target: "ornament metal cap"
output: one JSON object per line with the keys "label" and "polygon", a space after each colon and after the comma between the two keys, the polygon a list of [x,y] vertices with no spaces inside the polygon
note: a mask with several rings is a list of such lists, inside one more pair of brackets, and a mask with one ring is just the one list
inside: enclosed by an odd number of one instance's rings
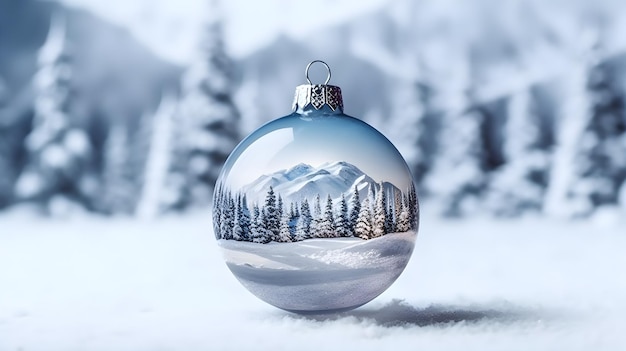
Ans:
{"label": "ornament metal cap", "polygon": [[[319,60],[315,60],[306,65],[305,74],[308,84],[301,85],[296,87],[294,99],[292,107],[293,111],[304,111],[309,106],[313,107],[316,111],[322,108],[326,105],[333,111],[343,112],[343,102],[341,90],[338,86],[328,85],[331,77],[331,71],[329,66],[323,61]],[[312,83],[309,77],[309,70],[313,63],[321,63],[327,68],[327,78],[324,84],[312,84]]]}

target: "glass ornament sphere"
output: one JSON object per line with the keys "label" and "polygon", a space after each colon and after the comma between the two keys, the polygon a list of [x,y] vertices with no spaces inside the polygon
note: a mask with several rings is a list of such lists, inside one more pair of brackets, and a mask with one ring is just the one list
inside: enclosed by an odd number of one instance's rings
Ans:
{"label": "glass ornament sphere", "polygon": [[306,73],[309,84],[297,87],[292,114],[266,123],[243,140],[234,150],[226,161],[217,181],[213,201],[213,223],[216,239],[228,267],[242,285],[263,301],[282,309],[298,313],[321,313],[345,311],[365,304],[384,292],[402,273],[412,254],[418,229],[419,209],[412,176],[406,162],[390,141],[375,129],[362,121],[344,114],[340,88],[325,84],[313,85],[308,78],[308,65]]}

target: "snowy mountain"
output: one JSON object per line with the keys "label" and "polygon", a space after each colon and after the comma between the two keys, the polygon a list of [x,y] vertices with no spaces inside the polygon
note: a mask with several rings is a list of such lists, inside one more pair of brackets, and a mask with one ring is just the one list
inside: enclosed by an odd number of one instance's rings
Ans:
{"label": "snowy mountain", "polygon": [[[379,189],[379,184],[357,167],[347,162],[337,161],[325,163],[317,167],[302,163],[288,169],[281,170],[271,174],[263,175],[251,183],[243,187],[242,191],[248,194],[249,198],[262,201],[271,185],[277,194],[281,195],[284,200],[299,201],[307,198],[310,202],[319,194],[322,199],[329,194],[334,199],[339,199],[343,193],[347,200],[352,197],[355,185],[359,190],[360,197],[366,196],[369,186]],[[382,182],[386,191],[399,191],[394,185],[388,182]]]}

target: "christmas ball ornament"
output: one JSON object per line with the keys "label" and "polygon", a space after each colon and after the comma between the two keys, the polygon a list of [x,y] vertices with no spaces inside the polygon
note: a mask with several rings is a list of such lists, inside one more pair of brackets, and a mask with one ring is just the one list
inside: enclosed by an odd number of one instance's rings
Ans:
{"label": "christmas ball ornament", "polygon": [[[297,87],[293,105],[293,113],[265,124],[242,141],[227,159],[216,184],[213,202],[213,222],[215,235],[229,269],[248,290],[264,301],[281,309],[301,313],[337,312],[356,308],[370,301],[387,289],[399,276],[407,264],[413,251],[418,228],[419,214],[417,198],[410,171],[401,155],[388,139],[366,123],[344,114],[340,87],[329,85],[330,69],[323,61],[312,61],[305,70],[308,84]],[[309,69],[313,63],[324,64],[329,76],[324,84],[310,84]]]}

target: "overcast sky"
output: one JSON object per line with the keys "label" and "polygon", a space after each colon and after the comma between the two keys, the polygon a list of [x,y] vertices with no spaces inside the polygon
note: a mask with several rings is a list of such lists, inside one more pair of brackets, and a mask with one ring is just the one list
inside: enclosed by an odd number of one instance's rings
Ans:
{"label": "overcast sky", "polygon": [[[243,0],[222,1],[223,10],[226,16],[226,34],[231,55],[241,57],[270,42],[280,33],[285,33],[296,38],[306,35],[322,25],[329,25],[380,7],[386,0],[361,0],[357,2],[349,0],[324,0],[313,2],[279,0],[249,1]],[[85,8],[111,21],[127,28],[141,41],[165,58],[180,63],[188,62],[192,56],[197,40],[198,27],[206,13],[209,0],[58,0],[71,5]]]}

